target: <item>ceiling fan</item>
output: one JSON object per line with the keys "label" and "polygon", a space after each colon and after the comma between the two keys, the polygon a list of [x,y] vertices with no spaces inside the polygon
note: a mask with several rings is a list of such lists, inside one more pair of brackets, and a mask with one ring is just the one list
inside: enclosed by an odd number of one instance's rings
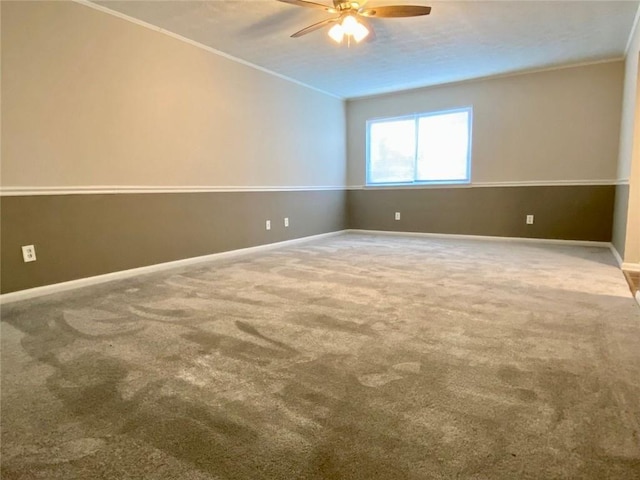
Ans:
{"label": "ceiling fan", "polygon": [[336,17],[323,20],[302,29],[292,34],[291,37],[296,38],[307,34],[332,24],[333,26],[328,33],[333,40],[340,44],[346,36],[348,43],[352,38],[358,43],[370,34],[374,35],[373,28],[365,18],[392,18],[422,16],[430,13],[431,7],[426,6],[404,5],[381,6],[368,8],[364,6],[367,0],[355,1],[333,0],[333,7],[306,0],[278,0],[278,1],[298,6],[321,9],[331,14],[337,14]]}

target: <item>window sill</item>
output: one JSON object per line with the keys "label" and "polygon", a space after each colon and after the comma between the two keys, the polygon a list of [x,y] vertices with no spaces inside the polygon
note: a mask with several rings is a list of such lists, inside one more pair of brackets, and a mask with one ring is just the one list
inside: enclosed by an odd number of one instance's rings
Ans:
{"label": "window sill", "polygon": [[365,189],[419,189],[442,188],[467,188],[472,186],[471,181],[461,181],[457,182],[440,182],[418,183],[393,183],[367,184],[362,187]]}

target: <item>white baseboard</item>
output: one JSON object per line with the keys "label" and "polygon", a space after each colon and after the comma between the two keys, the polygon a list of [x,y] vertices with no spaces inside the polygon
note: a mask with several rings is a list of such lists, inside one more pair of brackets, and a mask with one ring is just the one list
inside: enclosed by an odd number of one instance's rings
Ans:
{"label": "white baseboard", "polygon": [[612,242],[610,245],[610,249],[619,267],[622,268],[623,263],[624,263],[620,255]]}
{"label": "white baseboard", "polygon": [[85,287],[156,272],[173,269],[190,265],[240,256],[261,252],[343,234],[345,230],[304,237],[278,242],[262,245],[178,260],[120,271],[48,285],[13,292],[0,295],[0,305]]}
{"label": "white baseboard", "polygon": [[515,242],[522,243],[532,243],[556,245],[577,246],[587,246],[605,248],[611,248],[611,242],[586,241],[578,240],[544,239],[519,237],[510,237],[490,236],[455,234],[435,233],[413,232],[391,231],[368,230],[350,229],[344,231],[348,233],[363,233],[400,236],[411,236],[450,239],[468,239],[490,241]]}
{"label": "white baseboard", "polygon": [[640,272],[640,263],[636,263],[624,262],[621,265],[622,270],[630,271],[635,272]]}
{"label": "white baseboard", "polygon": [[173,261],[68,281],[4,294],[0,295],[0,305],[24,300],[118,280],[205,262],[231,258],[275,249],[348,233],[359,233],[401,236],[408,236],[451,239],[469,239],[478,240],[562,245],[585,246],[610,248],[614,256],[622,269],[633,271],[640,271],[640,264],[624,263],[615,249],[609,242],[526,238],[522,237],[505,237],[453,234],[389,231],[348,229],[251,247]]}
{"label": "white baseboard", "polygon": [[610,246],[611,251],[617,262],[619,266],[622,270],[637,272],[640,272],[640,263],[624,262],[620,255],[612,243]]}

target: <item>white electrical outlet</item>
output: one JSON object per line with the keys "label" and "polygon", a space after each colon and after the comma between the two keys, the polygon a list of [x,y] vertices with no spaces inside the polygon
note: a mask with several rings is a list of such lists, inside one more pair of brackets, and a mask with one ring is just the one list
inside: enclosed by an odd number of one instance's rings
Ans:
{"label": "white electrical outlet", "polygon": [[271,222],[270,220],[266,220],[266,230],[270,230],[271,228]]}
{"label": "white electrical outlet", "polygon": [[29,245],[25,246],[21,246],[22,250],[23,258],[24,262],[31,262],[36,261],[36,256],[35,249],[34,245]]}
{"label": "white electrical outlet", "polygon": [[527,215],[526,218],[526,224],[530,224],[529,225],[534,223],[534,215]]}
{"label": "white electrical outlet", "polygon": [[401,219],[401,213],[399,212],[395,212],[395,220],[398,221]]}
{"label": "white electrical outlet", "polygon": [[289,227],[289,219],[290,218],[286,217],[284,219],[284,225],[285,227]]}

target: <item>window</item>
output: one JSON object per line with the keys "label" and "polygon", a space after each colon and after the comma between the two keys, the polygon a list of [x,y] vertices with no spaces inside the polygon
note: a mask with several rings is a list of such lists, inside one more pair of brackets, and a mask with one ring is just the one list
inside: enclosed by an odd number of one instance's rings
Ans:
{"label": "window", "polygon": [[470,178],[471,127],[472,108],[427,113],[401,117],[371,120],[367,122],[367,184],[403,184],[468,183]]}

